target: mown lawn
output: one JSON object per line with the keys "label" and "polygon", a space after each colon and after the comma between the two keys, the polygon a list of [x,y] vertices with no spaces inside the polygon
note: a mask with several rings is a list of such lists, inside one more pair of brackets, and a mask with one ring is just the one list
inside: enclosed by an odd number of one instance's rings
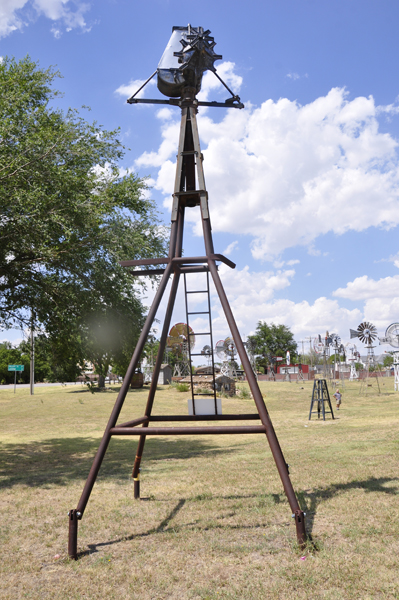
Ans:
{"label": "mown lawn", "polygon": [[[307,514],[307,526],[315,546],[302,553],[296,546],[295,525],[264,435],[155,437],[147,439],[141,474],[142,501],[134,501],[131,471],[138,441],[134,438],[113,438],[79,529],[79,561],[67,560],[67,511],[76,506],[116,396],[116,388],[93,395],[80,385],[63,388],[36,388],[34,398],[24,389],[0,391],[1,444],[0,483],[1,529],[0,598],[18,598],[150,600],[183,599],[290,599],[318,598],[333,600],[399,599],[399,486],[398,457],[399,393],[393,393],[393,379],[383,379],[382,395],[359,396],[359,383],[345,384],[342,407],[334,421],[308,421],[312,384],[261,382],[261,388],[290,470],[294,487]],[[154,414],[187,413],[187,394],[163,387],[157,393]],[[148,390],[130,391],[120,418],[125,421],[142,415]],[[223,412],[252,412],[253,400],[223,399]]]}

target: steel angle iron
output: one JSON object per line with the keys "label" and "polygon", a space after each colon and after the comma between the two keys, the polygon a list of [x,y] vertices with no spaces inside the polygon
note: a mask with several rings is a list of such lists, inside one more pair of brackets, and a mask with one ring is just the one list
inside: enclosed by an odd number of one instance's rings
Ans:
{"label": "steel angle iron", "polygon": [[[305,514],[301,508],[292,485],[285,459],[233,315],[218,269],[218,263],[223,263],[232,269],[236,266],[229,258],[215,252],[214,247],[197,120],[198,109],[203,106],[244,109],[238,96],[231,91],[215,70],[215,62],[223,57],[214,52],[215,42],[206,28],[189,26],[174,27],[167,47],[155,72],[129,99],[128,103],[165,104],[181,108],[181,118],[172,206],[169,249],[168,256],[120,261],[122,267],[133,268],[132,275],[138,277],[156,274],[160,275],[158,287],[131,359],[77,507],[69,511],[69,534],[68,555],[75,560],[78,556],[77,545],[78,523],[82,518],[112,436],[137,436],[138,442],[133,466],[134,498],[140,499],[140,468],[147,436],[157,436],[243,434],[261,434],[268,443],[294,519],[298,543],[303,547],[306,543]],[[179,330],[176,336],[170,328],[181,276],[202,272],[211,277],[221,304],[234,345],[244,369],[256,409],[250,414],[232,414],[178,415],[153,413],[158,379],[168,338],[174,338],[190,355],[191,331],[183,323],[183,341]],[[119,417],[129,390],[129,383],[137,367],[158,311],[167,289],[168,297],[154,369],[144,414],[124,423],[119,423]],[[197,207],[202,228],[205,253],[201,256],[183,256],[184,224],[186,207]],[[203,75],[208,71],[212,72],[228,91],[231,96],[224,102],[206,102],[198,100],[197,95],[201,87]],[[162,98],[150,99],[139,97],[141,91],[156,74]],[[212,341],[211,332],[197,332],[197,336],[206,334]],[[226,348],[225,356],[231,358],[231,349]],[[175,426],[180,422],[189,422],[189,426]],[[242,423],[258,420],[257,424]]]}

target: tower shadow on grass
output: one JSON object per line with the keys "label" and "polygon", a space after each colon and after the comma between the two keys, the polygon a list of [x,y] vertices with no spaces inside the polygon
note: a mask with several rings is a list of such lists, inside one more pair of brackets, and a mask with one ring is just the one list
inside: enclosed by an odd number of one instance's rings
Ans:
{"label": "tower shadow on grass", "polygon": [[[312,550],[318,550],[317,542],[313,542],[312,533],[314,519],[318,506],[321,502],[354,489],[362,489],[368,493],[377,492],[393,495],[397,495],[399,491],[399,486],[383,487],[387,484],[399,482],[398,478],[370,478],[363,480],[356,480],[343,484],[333,484],[329,487],[316,489],[312,492],[299,492],[298,497],[301,505],[307,513],[306,528]],[[167,516],[158,526],[141,533],[127,535],[110,541],[88,545],[88,550],[80,552],[77,556],[82,557],[97,552],[99,548],[112,546],[124,542],[150,536],[154,534],[167,533],[169,524],[187,502],[194,501],[198,498],[180,499]],[[203,530],[215,529],[244,530],[254,530],[268,527],[263,523],[257,522],[250,525],[236,524],[214,524],[204,526]],[[212,499],[248,499],[257,497],[257,494],[238,495],[212,496]],[[198,531],[198,522],[182,525],[173,525],[173,534],[192,528]],[[284,494],[269,494],[273,499],[274,503],[287,502]]]}
{"label": "tower shadow on grass", "polygon": [[[50,485],[59,485],[64,486],[87,477],[100,441],[99,439],[85,438],[73,438],[49,439],[42,442],[34,442],[23,444],[0,444],[0,488],[9,488],[20,484],[32,487],[42,487]],[[221,448],[208,440],[188,438],[169,439],[165,438],[147,439],[144,461],[149,466],[157,461],[168,459],[184,460],[199,456],[215,457],[233,452],[235,448]],[[99,473],[98,481],[104,478],[124,480],[131,475],[138,440],[122,440],[113,438],[111,441]]]}
{"label": "tower shadow on grass", "polygon": [[389,487],[385,487],[386,484],[393,483],[399,484],[399,478],[379,477],[381,478],[370,477],[363,480],[355,480],[342,484],[332,484],[328,487],[318,488],[312,491],[301,491],[297,493],[299,502],[306,515],[306,527],[307,533],[311,536],[318,507],[321,502],[328,500],[338,495],[354,489],[361,489],[368,493],[377,492],[392,495],[399,495],[399,486]]}

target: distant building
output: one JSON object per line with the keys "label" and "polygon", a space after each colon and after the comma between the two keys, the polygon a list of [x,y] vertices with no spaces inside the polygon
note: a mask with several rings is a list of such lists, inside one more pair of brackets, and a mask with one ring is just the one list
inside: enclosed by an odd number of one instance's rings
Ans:
{"label": "distant building", "polygon": [[[226,394],[229,396],[234,396],[236,392],[235,381],[234,379],[225,375],[218,375],[215,377],[216,391],[221,392]],[[194,375],[192,378],[194,389],[194,393],[199,389],[209,389],[210,394],[213,393],[213,379],[212,375]],[[182,383],[187,383],[191,384],[191,377],[185,377],[184,379],[180,379]]]}
{"label": "distant building", "polygon": [[[199,367],[197,368],[195,374],[198,375],[212,375],[212,365],[208,365],[210,366],[205,366]],[[220,373],[220,367],[216,365],[215,366],[214,368],[215,374]]]}
{"label": "distant building", "polygon": [[158,385],[166,385],[171,383],[172,379],[172,368],[167,364],[162,364],[160,370],[158,380]]}

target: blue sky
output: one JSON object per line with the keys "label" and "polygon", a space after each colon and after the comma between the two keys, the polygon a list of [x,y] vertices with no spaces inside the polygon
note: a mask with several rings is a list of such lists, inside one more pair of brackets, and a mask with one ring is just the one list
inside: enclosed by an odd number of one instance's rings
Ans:
{"label": "blue sky", "polygon": [[[201,110],[198,118],[216,251],[228,254],[238,267],[233,271],[221,267],[221,274],[243,337],[253,332],[259,319],[289,325],[298,341],[330,330],[348,342],[349,330],[365,319],[376,325],[381,336],[388,325],[399,320],[399,169],[398,150],[399,124],[398,35],[399,4],[394,0],[310,0],[233,3],[227,1],[192,3],[166,1],[98,0],[94,3],[68,0],[3,0],[0,7],[0,55],[30,56],[44,67],[55,64],[64,77],[57,84],[64,93],[62,108],[91,106],[86,118],[99,121],[106,129],[121,128],[121,140],[130,148],[121,166],[151,177],[152,195],[168,223],[179,119],[179,109],[126,105],[126,97],[155,70],[174,25],[200,25],[211,30],[223,60],[216,66],[246,105],[245,111],[218,109]],[[185,242],[185,255],[202,253],[201,238],[197,236],[198,214],[194,209],[188,218]],[[210,73],[204,80],[202,96],[221,101],[227,96]],[[229,332],[213,295],[215,339],[224,338]],[[180,297],[173,320],[185,320]],[[158,94],[155,86],[148,87],[147,98]],[[203,327],[199,320],[193,328]]]}

